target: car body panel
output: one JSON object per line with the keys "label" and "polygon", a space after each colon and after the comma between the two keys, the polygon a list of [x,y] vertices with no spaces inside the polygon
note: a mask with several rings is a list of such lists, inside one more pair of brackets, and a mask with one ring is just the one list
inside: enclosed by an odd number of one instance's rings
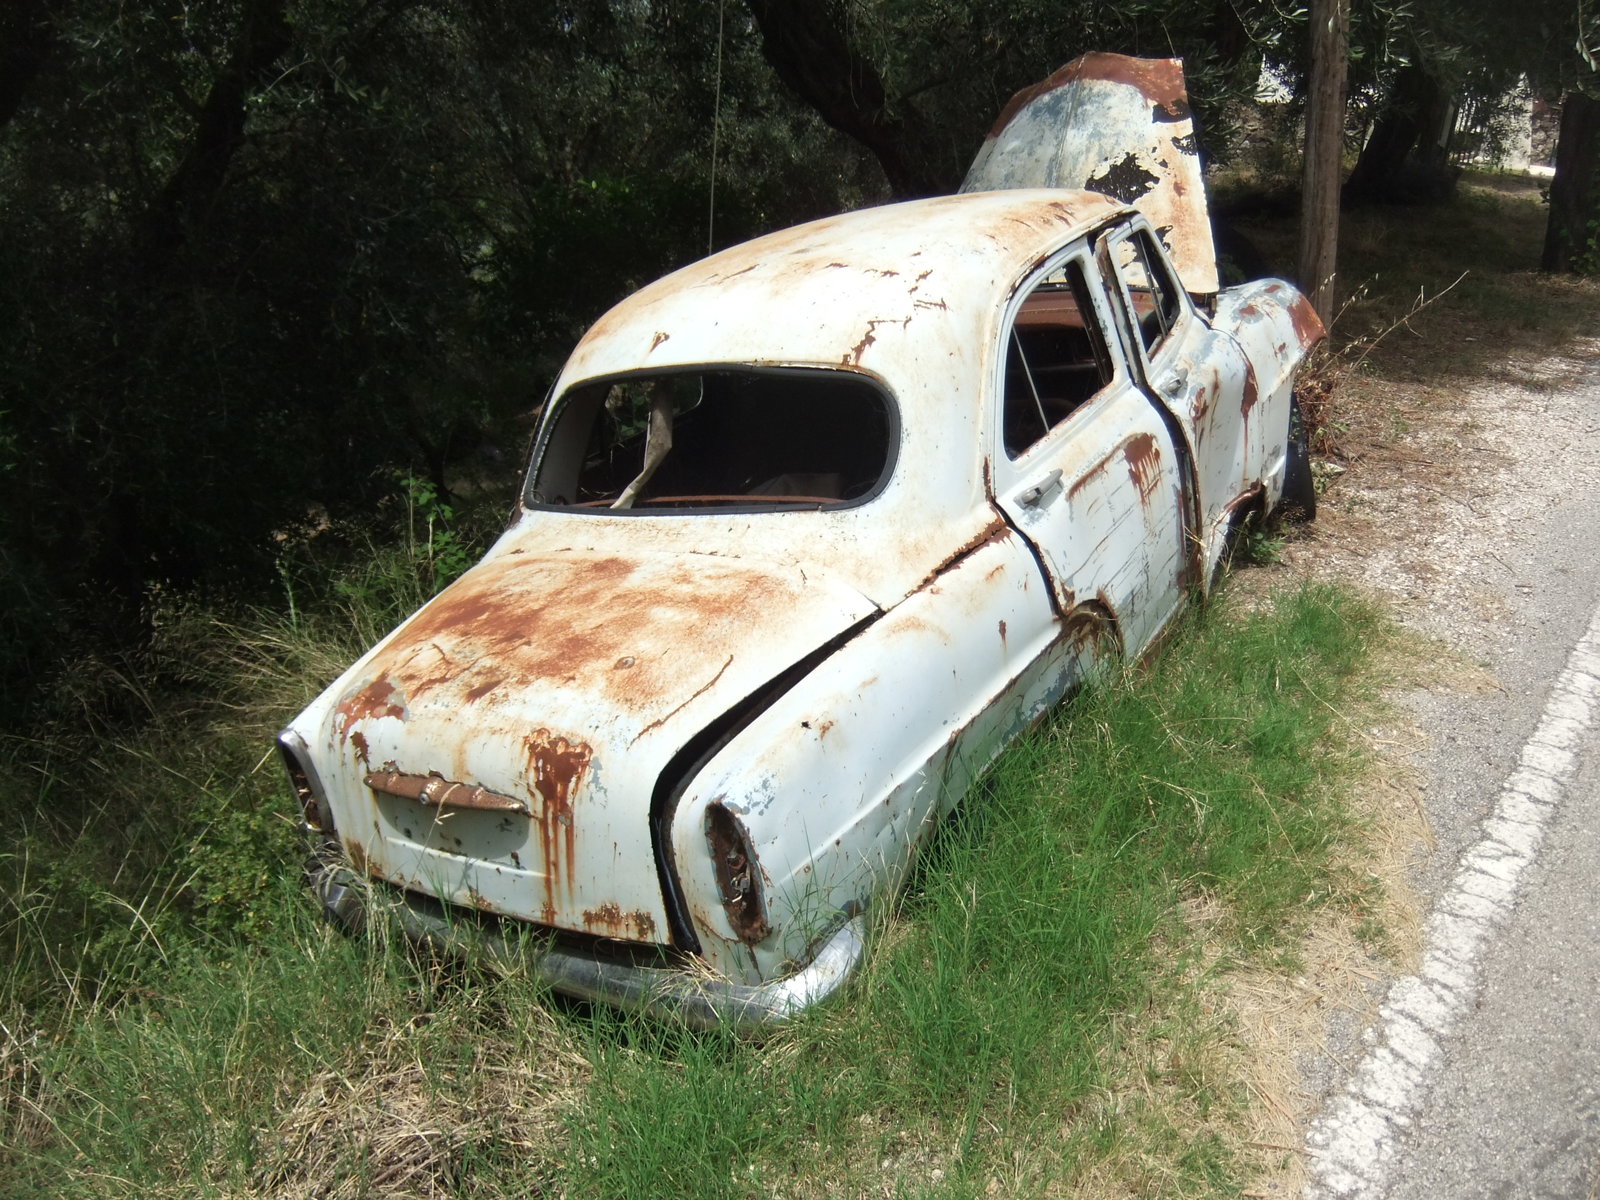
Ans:
{"label": "car body panel", "polygon": [[[1013,525],[1031,541],[1063,614],[1090,600],[1113,620],[1119,636],[1134,653],[1146,645],[1182,601],[1185,546],[1183,460],[1163,411],[1142,389],[1114,332],[1114,300],[1104,289],[1104,279],[1085,253],[1068,250],[1085,271],[1094,303],[1092,317],[1105,331],[1114,366],[1104,389],[1018,455],[995,455],[991,482],[997,500]],[[1020,286],[1007,315],[1012,322],[1021,321],[1031,284],[1057,270],[1059,259],[1050,259]],[[991,423],[1001,422],[1006,386],[996,379]]]}
{"label": "car body panel", "polygon": [[[706,767],[680,803],[674,825],[677,857],[708,961],[737,981],[771,978],[807,961],[810,949],[841,923],[872,908],[902,880],[929,825],[955,803],[998,750],[1078,679],[1093,655],[1084,649],[1085,624],[1062,621],[1025,540],[996,518],[995,534],[915,595],[853,638],[726,746]],[[751,945],[728,922],[706,853],[704,812],[713,804],[725,805],[745,825],[759,860],[768,910],[777,913],[769,936]]]}
{"label": "car body panel", "polygon": [[1241,420],[1250,427],[1250,442],[1260,447],[1261,477],[1268,508],[1277,506],[1282,483],[1287,427],[1278,415],[1287,410],[1293,392],[1296,369],[1327,334],[1310,300],[1285,280],[1264,279],[1229,288],[1219,295],[1211,325],[1237,342],[1249,372],[1249,381],[1239,393]]}
{"label": "car body panel", "polygon": [[[659,774],[686,738],[783,669],[877,612],[867,599],[823,571],[713,556],[539,550],[538,539],[513,529],[491,553],[331,688],[314,720],[319,775],[330,790],[334,819],[371,874],[452,902],[533,918],[550,927],[652,940],[664,935],[668,922],[654,872],[621,869],[621,863],[652,862],[649,829],[627,797],[650,797]],[[369,786],[368,776],[385,772],[439,777],[524,802],[526,814],[426,806]]]}
{"label": "car body panel", "polygon": [[[419,896],[533,924],[553,935],[537,969],[564,991],[742,1023],[780,1018],[835,989],[860,959],[863,931],[908,870],[932,822],[958,801],[995,753],[1102,660],[1142,654],[1191,595],[1205,592],[1232,527],[1246,509],[1271,507],[1281,493],[1293,369],[1321,331],[1301,296],[1279,280],[1221,292],[1211,319],[1192,302],[1146,216],[1102,195],[1059,189],[1013,189],[920,201],[826,219],[734,247],[646,287],[595,323],[561,371],[541,422],[524,497],[511,526],[479,564],[349,669],[279,739],[311,831],[341,844],[345,865],[319,868],[318,894],[343,917],[356,881],[384,881],[408,895],[406,928],[454,942],[448,925]],[[877,406],[885,469],[870,489],[805,497],[754,485],[727,495],[648,495],[651,464],[739,444],[681,437],[720,418],[724,383],[760,424],[774,395],[802,398],[786,419],[828,421],[821,442],[860,439],[855,396]],[[846,403],[805,407],[824,392]]]}

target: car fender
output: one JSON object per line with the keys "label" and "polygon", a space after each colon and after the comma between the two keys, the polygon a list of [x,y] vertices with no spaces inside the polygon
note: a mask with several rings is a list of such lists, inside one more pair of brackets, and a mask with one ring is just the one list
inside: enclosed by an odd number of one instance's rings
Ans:
{"label": "car fender", "polygon": [[1265,452],[1262,462],[1260,481],[1268,510],[1276,506],[1281,495],[1286,458],[1290,400],[1293,392],[1295,374],[1313,348],[1326,338],[1326,330],[1308,299],[1287,281],[1268,278],[1226,289],[1219,296],[1211,326],[1236,340],[1244,352],[1249,371],[1244,398],[1246,420],[1263,423]]}
{"label": "car fender", "polygon": [[1019,535],[1002,525],[1003,532],[960,559],[840,649],[727,744],[686,789],[675,811],[671,832],[674,858],[686,902],[709,966],[742,983],[766,981],[801,967],[832,930],[869,907],[873,896],[893,897],[933,821],[950,809],[1004,745],[1032,722],[1081,675],[1096,648],[1084,622],[1061,621],[1033,554]]}

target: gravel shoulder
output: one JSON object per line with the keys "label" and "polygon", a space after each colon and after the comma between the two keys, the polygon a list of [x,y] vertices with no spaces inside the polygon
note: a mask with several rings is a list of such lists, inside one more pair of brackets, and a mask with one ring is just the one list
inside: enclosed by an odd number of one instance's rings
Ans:
{"label": "gravel shoulder", "polygon": [[[1327,579],[1360,587],[1381,597],[1424,648],[1419,661],[1397,666],[1391,716],[1362,731],[1377,764],[1356,802],[1373,828],[1371,869],[1389,892],[1388,941],[1381,955],[1340,928],[1317,926],[1306,940],[1303,975],[1277,984],[1244,978],[1231,994],[1242,1039],[1257,1059],[1251,1087],[1264,1102],[1255,1144],[1263,1149],[1263,1170],[1246,1195],[1294,1196],[1307,1190],[1305,1127],[1345,1085],[1372,1041],[1371,1026],[1390,979],[1415,968],[1422,946],[1422,922],[1471,846],[1540,714],[1552,681],[1588,625],[1600,590],[1600,473],[1600,344],[1586,337],[1557,357],[1499,362],[1484,377],[1424,387],[1349,375],[1340,384],[1336,438],[1341,459],[1327,483],[1318,522],[1292,535],[1279,563],[1245,584],[1271,587],[1295,577]],[[1564,903],[1541,884],[1524,908],[1534,914]],[[1507,954],[1529,955],[1527,933],[1509,930]],[[1531,1012],[1520,1018],[1561,1030],[1568,1025]],[[1508,1133],[1538,1145],[1537,1130]],[[1589,1153],[1578,1138],[1566,1158]],[[1493,998],[1515,1022],[1510,999]]]}

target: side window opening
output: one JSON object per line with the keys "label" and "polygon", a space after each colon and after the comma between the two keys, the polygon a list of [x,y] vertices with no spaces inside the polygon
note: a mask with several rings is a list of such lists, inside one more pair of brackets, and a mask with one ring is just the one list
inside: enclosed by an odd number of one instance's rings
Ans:
{"label": "side window opening", "polygon": [[1004,449],[1012,459],[1020,455],[1105,387],[1114,373],[1081,261],[1074,257],[1040,281],[1022,301],[1007,339],[1002,421]]}
{"label": "side window opening", "polygon": [[1154,357],[1163,341],[1177,323],[1182,311],[1177,290],[1159,252],[1155,250],[1147,230],[1141,229],[1115,244],[1118,269],[1132,306],[1132,314],[1147,357]]}
{"label": "side window opening", "polygon": [[836,371],[725,368],[633,376],[580,385],[559,399],[525,498],[530,505],[642,512],[715,507],[764,508],[842,506],[868,498],[885,479],[893,461],[897,430],[889,401],[878,386],[857,374]]}

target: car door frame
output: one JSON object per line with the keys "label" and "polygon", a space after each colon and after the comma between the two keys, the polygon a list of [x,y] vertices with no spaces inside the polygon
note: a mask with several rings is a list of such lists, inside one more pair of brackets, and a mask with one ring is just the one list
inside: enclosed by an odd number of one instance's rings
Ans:
{"label": "car door frame", "polygon": [[[1192,587],[1208,590],[1216,578],[1229,535],[1256,481],[1250,467],[1261,458],[1259,421],[1253,429],[1248,417],[1257,390],[1253,371],[1237,340],[1213,328],[1184,287],[1158,233],[1142,214],[1105,231],[1098,244],[1098,260],[1117,314],[1116,324],[1131,368],[1148,396],[1169,415],[1186,448],[1191,558],[1187,580]],[[1178,302],[1178,316],[1152,356],[1143,343],[1134,302],[1116,256],[1117,247],[1142,233],[1146,234],[1157,260],[1155,265]],[[1242,403],[1228,404],[1229,396],[1238,396]]]}
{"label": "car door frame", "polygon": [[[1164,627],[1183,600],[1187,574],[1190,505],[1186,446],[1169,413],[1151,398],[1132,366],[1093,239],[1080,236],[1045,258],[1016,282],[1001,316],[990,379],[987,428],[991,496],[1010,524],[1027,540],[1051,589],[1062,621],[1073,628],[1084,611],[1110,621],[1126,653],[1136,657]],[[1073,260],[1080,262],[1111,377],[1099,391],[1014,456],[1007,451],[1004,437],[1007,349],[1024,301],[1049,276]]]}

